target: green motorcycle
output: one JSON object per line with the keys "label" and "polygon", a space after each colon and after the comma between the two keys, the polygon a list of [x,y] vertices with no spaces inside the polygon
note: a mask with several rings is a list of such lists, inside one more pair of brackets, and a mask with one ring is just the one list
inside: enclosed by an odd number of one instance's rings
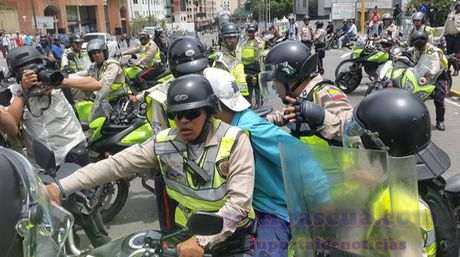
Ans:
{"label": "green motorcycle", "polygon": [[335,81],[338,87],[348,94],[354,91],[361,83],[363,77],[362,68],[372,81],[377,77],[377,70],[379,66],[389,60],[390,56],[389,51],[389,47],[391,47],[391,42],[384,40],[377,41],[376,39],[368,38],[363,46],[358,45],[351,50],[353,51],[342,56],[345,60],[339,63],[339,64],[335,71]]}

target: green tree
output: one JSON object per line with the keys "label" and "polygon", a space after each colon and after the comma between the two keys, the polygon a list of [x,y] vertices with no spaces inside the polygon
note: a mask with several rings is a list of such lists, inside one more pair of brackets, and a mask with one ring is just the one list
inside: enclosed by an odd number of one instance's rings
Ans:
{"label": "green tree", "polygon": [[419,9],[423,3],[429,6],[431,10],[433,23],[432,26],[443,26],[446,20],[447,16],[450,11],[450,8],[453,2],[452,0],[438,0],[434,1],[430,0],[411,0],[408,5],[407,10],[410,15],[413,10],[419,10]]}
{"label": "green tree", "polygon": [[144,27],[149,26],[156,26],[158,22],[157,18],[153,16],[149,16],[147,17],[142,17],[134,18],[131,22],[131,31],[135,33],[143,30]]}
{"label": "green tree", "polygon": [[[284,16],[288,16],[292,12],[293,6],[293,0],[270,0],[270,5],[271,17],[272,19],[276,18],[280,19]],[[264,12],[269,6],[269,0],[265,0],[265,5],[263,0],[247,0],[245,4],[245,9],[253,14],[254,19],[259,20],[259,14]]]}

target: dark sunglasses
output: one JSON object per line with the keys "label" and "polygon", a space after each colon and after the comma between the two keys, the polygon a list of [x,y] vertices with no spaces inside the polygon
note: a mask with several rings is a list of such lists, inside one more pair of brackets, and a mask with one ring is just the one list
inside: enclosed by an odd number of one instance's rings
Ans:
{"label": "dark sunglasses", "polygon": [[176,118],[179,120],[180,120],[185,117],[186,119],[190,121],[195,119],[199,117],[201,114],[201,109],[194,109],[192,110],[181,111],[179,112],[170,113],[170,118]]}

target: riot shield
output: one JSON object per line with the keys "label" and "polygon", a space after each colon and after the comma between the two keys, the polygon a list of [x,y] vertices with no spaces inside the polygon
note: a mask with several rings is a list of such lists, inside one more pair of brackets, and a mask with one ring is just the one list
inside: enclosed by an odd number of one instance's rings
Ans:
{"label": "riot shield", "polygon": [[415,165],[415,157],[399,158],[389,157],[385,152],[311,145],[307,146],[296,139],[280,145],[286,194],[292,235],[292,245],[296,256],[405,256],[422,256],[423,246],[422,235],[419,228],[419,206]]}

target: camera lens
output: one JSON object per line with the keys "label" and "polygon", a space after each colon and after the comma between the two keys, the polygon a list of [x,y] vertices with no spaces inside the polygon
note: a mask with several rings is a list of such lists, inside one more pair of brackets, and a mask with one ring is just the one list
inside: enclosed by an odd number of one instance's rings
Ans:
{"label": "camera lens", "polygon": [[61,72],[54,70],[47,69],[43,69],[38,72],[38,76],[39,80],[46,84],[48,84],[52,86],[59,86],[62,82],[64,78],[63,74]]}

